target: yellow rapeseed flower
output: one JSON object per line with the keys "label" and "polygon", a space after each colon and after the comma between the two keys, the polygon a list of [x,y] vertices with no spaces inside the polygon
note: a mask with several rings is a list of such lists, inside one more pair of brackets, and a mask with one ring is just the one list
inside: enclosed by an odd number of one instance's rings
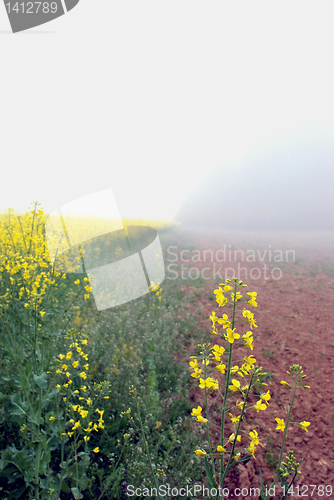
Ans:
{"label": "yellow rapeseed flower", "polygon": [[236,406],[241,410],[242,410],[242,409],[245,404],[244,402],[239,402],[239,404],[237,400]]}
{"label": "yellow rapeseed flower", "polygon": [[239,391],[240,387],[240,382],[236,379],[232,379],[232,385],[229,385],[229,389],[235,392]]}
{"label": "yellow rapeseed flower", "polygon": [[227,303],[227,299],[224,295],[224,291],[219,287],[219,289],[213,291],[216,296],[216,301],[220,307],[222,307]]}
{"label": "yellow rapeseed flower", "polygon": [[267,409],[267,406],[263,403],[261,402],[261,398],[253,407],[258,413],[260,410],[264,410],[263,411]]}
{"label": "yellow rapeseed flower", "polygon": [[225,329],[232,323],[228,320],[228,316],[227,314],[223,314],[222,318],[219,318],[218,320],[218,324],[223,324],[223,329]]}
{"label": "yellow rapeseed flower", "polygon": [[197,359],[195,357],[194,361],[190,361],[189,363],[190,369],[194,369],[198,367]]}
{"label": "yellow rapeseed flower", "polygon": [[252,442],[256,445],[260,444],[259,443],[259,440],[257,431],[255,430],[254,430],[249,433],[249,434]]}
{"label": "yellow rapeseed flower", "polygon": [[244,340],[246,347],[251,348],[249,349],[253,350],[253,344],[254,338],[252,337],[252,333],[253,332],[249,331],[247,333],[242,336],[243,341]]}
{"label": "yellow rapeseed flower", "polygon": [[220,364],[216,366],[216,369],[222,373],[223,375],[225,372],[226,365],[222,364]]}
{"label": "yellow rapeseed flower", "polygon": [[271,397],[268,389],[267,393],[259,395],[261,396],[259,397],[267,402],[269,401]]}
{"label": "yellow rapeseed flower", "polygon": [[278,418],[274,419],[276,420],[277,424],[276,430],[281,430],[283,433],[285,429],[285,424],[283,419]]}
{"label": "yellow rapeseed flower", "polygon": [[[240,292],[237,292],[236,295],[236,301],[242,298],[242,296]],[[231,296],[232,300],[234,300],[234,293],[232,293]]]}
{"label": "yellow rapeseed flower", "polygon": [[204,451],[206,450],[195,450],[195,453],[199,456],[204,456],[208,454]]}
{"label": "yellow rapeseed flower", "polygon": [[224,353],[225,352],[225,348],[222,346],[214,345],[212,353],[213,355],[213,359],[216,361],[220,362],[221,358],[221,357]]}
{"label": "yellow rapeseed flower", "polygon": [[310,424],[310,422],[302,421],[304,422],[300,422],[299,424],[301,428],[307,432],[308,432],[308,429],[307,428]]}
{"label": "yellow rapeseed flower", "polygon": [[202,369],[200,369],[197,367],[195,367],[194,370],[195,370],[194,373],[191,374],[191,376],[195,378],[199,378],[201,373],[202,373]]}
{"label": "yellow rapeseed flower", "polygon": [[257,293],[255,292],[249,292],[248,291],[247,296],[251,298],[250,299],[248,302],[248,304],[253,306],[256,307],[257,307],[256,299]]}
{"label": "yellow rapeseed flower", "polygon": [[240,419],[240,415],[235,417],[232,413],[229,413],[230,419],[231,417],[231,421],[233,424],[237,424],[238,423]]}
{"label": "yellow rapeseed flower", "polygon": [[256,361],[256,360],[253,355],[251,355],[249,356],[244,358],[245,363],[250,366],[251,365],[255,365]]}
{"label": "yellow rapeseed flower", "polygon": [[195,416],[197,417],[197,421],[204,422],[204,423],[207,422],[207,419],[203,418],[201,414],[202,410],[202,409],[199,405],[197,409],[195,407],[192,411],[191,416]]}
{"label": "yellow rapeseed flower", "polygon": [[241,336],[237,333],[235,333],[235,328],[232,330],[231,328],[227,328],[226,333],[224,336],[227,341],[232,344],[233,344],[235,339],[239,339],[240,337]]}
{"label": "yellow rapeseed flower", "polygon": [[[235,441],[235,433],[233,433],[229,436],[228,440],[231,444],[232,443]],[[237,442],[240,442],[241,440],[241,438],[240,433],[237,438]]]}
{"label": "yellow rapeseed flower", "polygon": [[215,325],[215,324],[218,320],[218,318],[213,310],[212,315],[211,317],[210,315],[211,322],[212,320],[213,325]]}

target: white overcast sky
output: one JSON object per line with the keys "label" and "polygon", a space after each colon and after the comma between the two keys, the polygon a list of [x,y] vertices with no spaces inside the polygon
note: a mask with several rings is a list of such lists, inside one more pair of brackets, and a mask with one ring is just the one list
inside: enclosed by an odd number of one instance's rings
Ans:
{"label": "white overcast sky", "polygon": [[[178,0],[153,1],[141,0],[82,0],[71,12],[49,23],[26,32],[11,34],[4,4],[0,5],[1,79],[0,115],[1,131],[1,188],[0,209],[11,207],[23,212],[33,200],[40,201],[48,213],[81,197],[112,188],[122,216],[172,219],[186,197],[220,164],[230,168],[253,151],[273,142],[283,143],[313,132],[332,134],[334,127],[334,28],[334,5],[333,1],[277,0],[216,1]],[[94,214],[94,206],[86,210]]]}

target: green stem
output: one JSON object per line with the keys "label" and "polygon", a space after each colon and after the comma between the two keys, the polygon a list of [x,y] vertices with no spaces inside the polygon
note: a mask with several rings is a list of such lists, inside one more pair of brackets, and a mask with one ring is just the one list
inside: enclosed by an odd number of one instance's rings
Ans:
{"label": "green stem", "polygon": [[37,446],[36,454],[36,458],[35,465],[36,466],[35,473],[35,495],[37,500],[39,500],[39,475],[40,459],[41,443],[39,442]]}
{"label": "green stem", "polygon": [[296,374],[295,382],[295,386],[293,391],[293,395],[289,409],[287,420],[283,437],[279,460],[278,462],[277,471],[273,482],[271,486],[272,487],[275,485],[278,479],[279,475],[279,470],[281,467],[281,465],[284,449],[286,438],[289,423],[292,410],[298,382],[298,374]]}
{"label": "green stem", "polygon": [[[125,449],[126,444],[124,444],[121,452],[117,462],[115,465],[114,469],[113,467],[113,473],[112,471],[111,476],[116,469],[117,471],[117,468],[123,453]],[[100,500],[105,492],[107,486],[106,484],[103,488],[102,492],[98,499],[96,500]]]}
{"label": "green stem", "polygon": [[154,471],[152,465],[148,447],[144,428],[141,420],[139,404],[137,397],[136,398],[138,417],[138,419],[140,424],[140,428],[142,435],[146,453],[147,454],[150,470],[154,483],[155,487],[157,491],[157,496],[159,500],[161,500],[159,493],[159,488]]}
{"label": "green stem", "polygon": [[22,389],[27,402],[29,406],[30,411],[34,421],[35,419],[36,421],[34,412],[31,403],[26,387],[24,383],[24,380],[22,372],[21,364],[17,361],[16,356],[13,355],[16,351],[16,348],[12,337],[9,329],[6,323],[4,323],[5,326],[11,342],[13,352],[12,356],[13,360],[17,367],[20,376]]}
{"label": "green stem", "polygon": [[74,457],[76,468],[76,486],[79,491],[79,478],[78,465],[77,448],[78,450],[77,443],[77,435],[75,438],[75,457]]}
{"label": "green stem", "polygon": [[[215,479],[215,468],[213,454],[212,446],[210,438],[209,429],[209,413],[207,395],[207,387],[205,387],[205,395],[206,413],[206,417],[207,421],[206,425],[207,429],[207,436],[211,460],[212,474]],[[204,359],[204,364],[205,362],[204,369],[204,378],[206,381],[207,371],[206,359]]]}
{"label": "green stem", "polygon": [[[230,373],[232,357],[233,344],[230,344],[229,353],[228,363],[226,376],[226,380],[224,397],[222,409],[221,432],[221,446],[224,447],[224,443],[225,421],[225,416],[226,412],[225,412],[227,400],[228,390],[229,385],[230,381]],[[237,283],[235,283],[234,290],[233,310],[232,319],[232,331],[234,328],[235,319],[236,297]],[[223,473],[223,462],[224,464],[223,458],[221,458],[220,471],[220,477],[219,486],[223,485],[222,484],[221,480]]]}
{"label": "green stem", "polygon": [[221,479],[221,483],[220,486],[222,486],[233,458],[235,447],[237,443],[237,439],[245,410],[246,403],[248,399],[250,390],[251,390],[253,379],[255,374],[253,373],[245,396],[244,405],[243,405],[237,429],[235,433],[235,437],[230,454],[229,460],[227,464],[223,475]]}
{"label": "green stem", "polygon": [[290,488],[292,485],[297,475],[297,471],[296,469],[293,477],[290,483],[289,483],[285,492],[280,499],[280,500],[284,500],[286,497]]}
{"label": "green stem", "polygon": [[28,255],[30,254],[32,241],[33,237],[32,239],[34,229],[34,225],[36,213],[36,208],[37,204],[35,203],[34,211],[33,216],[32,226],[31,230],[30,241],[28,253]]}
{"label": "green stem", "polygon": [[38,369],[36,352],[37,350],[37,306],[35,303],[34,318],[34,356],[35,368],[35,372],[38,373],[39,376],[40,374]]}

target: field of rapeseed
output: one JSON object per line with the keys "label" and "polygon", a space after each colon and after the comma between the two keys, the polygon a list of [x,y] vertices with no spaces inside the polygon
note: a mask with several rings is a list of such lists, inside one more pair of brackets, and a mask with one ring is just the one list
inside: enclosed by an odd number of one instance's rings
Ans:
{"label": "field of rapeseed", "polygon": [[179,285],[174,281],[172,294],[167,283],[135,301],[113,309],[97,311],[91,296],[91,287],[87,275],[56,271],[52,266],[45,235],[46,214],[36,203],[26,214],[18,215],[11,209],[2,215],[0,222],[0,442],[0,496],[5,499],[97,499],[126,498],[127,485],[153,487],[157,477],[172,485],[186,481],[190,483],[200,475],[200,465],[194,456],[195,440],[190,431],[191,407],[187,395],[188,378],[187,367],[177,361],[174,354],[191,330],[193,336],[197,330],[195,317],[186,314]]}
{"label": "field of rapeseed", "polygon": [[[92,287],[87,274],[75,272],[66,254],[60,267],[53,266],[49,253],[50,236],[45,234],[47,216],[36,203],[27,213],[20,215],[9,209],[0,220],[0,497],[6,499],[52,500],[128,498],[130,492],[156,492],[155,497],[160,498],[160,486],[168,485],[175,498],[182,498],[181,487],[202,483],[213,498],[223,499],[225,482],[237,466],[256,459],[261,438],[251,415],[266,412],[273,396],[266,386],[266,374],[253,355],[254,335],[258,325],[251,309],[257,307],[257,292],[240,293],[245,286],[238,278],[226,279],[207,299],[215,298],[219,307],[231,307],[231,314],[211,315],[212,331],[200,331],[201,309],[197,306],[190,311],[187,296],[180,280],[166,280],[147,295],[115,308],[98,311],[92,297]],[[292,422],[291,415],[297,389],[310,389],[304,383],[304,373],[301,366],[293,364],[288,372],[288,381],[280,382],[292,396],[286,395],[287,411],[274,419],[276,431],[282,438],[279,456],[276,461],[273,482],[267,487],[259,476],[259,495],[263,500],[271,498],[269,489],[280,481],[280,499],[292,494],[300,464],[285,446],[288,428],[300,428],[305,434],[313,427],[307,420]],[[125,221],[127,225],[148,225],[162,232],[169,226],[155,221]],[[184,359],[197,344],[199,349],[190,360],[191,378]],[[79,233],[83,231],[83,221],[78,218],[70,221]],[[198,381],[197,393],[190,397],[194,381]],[[213,334],[216,338],[213,346],[208,342]],[[221,395],[222,401],[218,406],[216,394]],[[95,220],[94,224],[104,225],[104,220]],[[333,492],[327,484],[326,497]],[[201,404],[194,405],[198,396]],[[245,422],[248,430],[241,429]]]}

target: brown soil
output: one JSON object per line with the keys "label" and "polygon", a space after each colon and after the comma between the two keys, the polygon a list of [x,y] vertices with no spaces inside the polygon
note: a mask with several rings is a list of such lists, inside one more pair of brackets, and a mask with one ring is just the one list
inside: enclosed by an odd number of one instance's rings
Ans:
{"label": "brown soil", "polygon": [[[246,465],[238,464],[228,477],[226,485],[230,490],[229,498],[237,498],[233,493],[234,488],[256,488],[260,487],[259,466],[262,471],[265,484],[269,485],[274,475],[274,464],[279,455],[283,433],[276,430],[275,417],[286,419],[288,407],[293,391],[279,384],[281,380],[290,381],[287,372],[294,363],[302,365],[306,377],[305,382],[311,389],[299,389],[296,395],[291,421],[286,442],[285,451],[292,449],[297,460],[303,459],[301,474],[294,483],[299,486],[299,495],[295,486],[295,497],[334,498],[334,393],[333,387],[334,379],[334,264],[332,239],[322,235],[323,246],[318,248],[314,236],[300,235],[268,235],[254,236],[237,234],[229,235],[202,233],[186,233],[179,229],[171,246],[176,244],[178,255],[182,249],[222,249],[224,244],[233,244],[235,249],[264,249],[270,242],[275,249],[295,248],[295,262],[280,262],[282,273],[281,279],[265,279],[262,273],[260,279],[251,279],[249,273],[252,268],[264,266],[262,262],[241,262],[241,266],[247,269],[249,279],[245,279],[245,271],[239,276],[248,286],[244,291],[257,291],[258,308],[251,308],[259,327],[254,330],[254,351],[240,346],[240,357],[251,354],[255,356],[258,365],[271,375],[272,380],[266,380],[271,396],[269,407],[266,411],[247,410],[243,430],[249,431],[256,429],[261,440],[255,454],[256,460],[252,459]],[[209,332],[211,328],[210,316],[214,310],[218,316],[231,311],[220,308],[212,297],[219,281],[207,280],[199,284],[194,280],[188,279],[183,288],[185,294],[189,296],[188,309],[195,312],[201,311],[200,325]],[[198,379],[194,379],[191,397],[194,407],[201,406],[205,408],[204,390],[198,388]],[[179,259],[180,264],[201,270],[205,267],[212,268],[213,262],[203,262],[203,257],[201,262],[185,262]],[[316,488],[311,496],[311,485],[331,485],[333,493],[321,495],[321,491]],[[216,402],[221,406],[221,397],[214,391],[210,396],[210,406]],[[225,345],[223,340],[211,334],[211,344]],[[301,421],[311,422],[307,433],[298,426]],[[233,266],[234,262],[216,263],[216,269]],[[214,444],[218,444],[219,430],[211,432]],[[282,491],[278,481],[275,498],[280,498]],[[241,444],[248,446],[249,438],[245,433]],[[214,421],[220,426],[220,414],[217,410]],[[252,500],[259,497],[244,495],[237,497]],[[270,269],[277,267],[276,262],[266,262]],[[190,350],[190,355],[199,351],[196,344]],[[246,330],[238,332],[244,334],[249,328],[243,326]]]}

